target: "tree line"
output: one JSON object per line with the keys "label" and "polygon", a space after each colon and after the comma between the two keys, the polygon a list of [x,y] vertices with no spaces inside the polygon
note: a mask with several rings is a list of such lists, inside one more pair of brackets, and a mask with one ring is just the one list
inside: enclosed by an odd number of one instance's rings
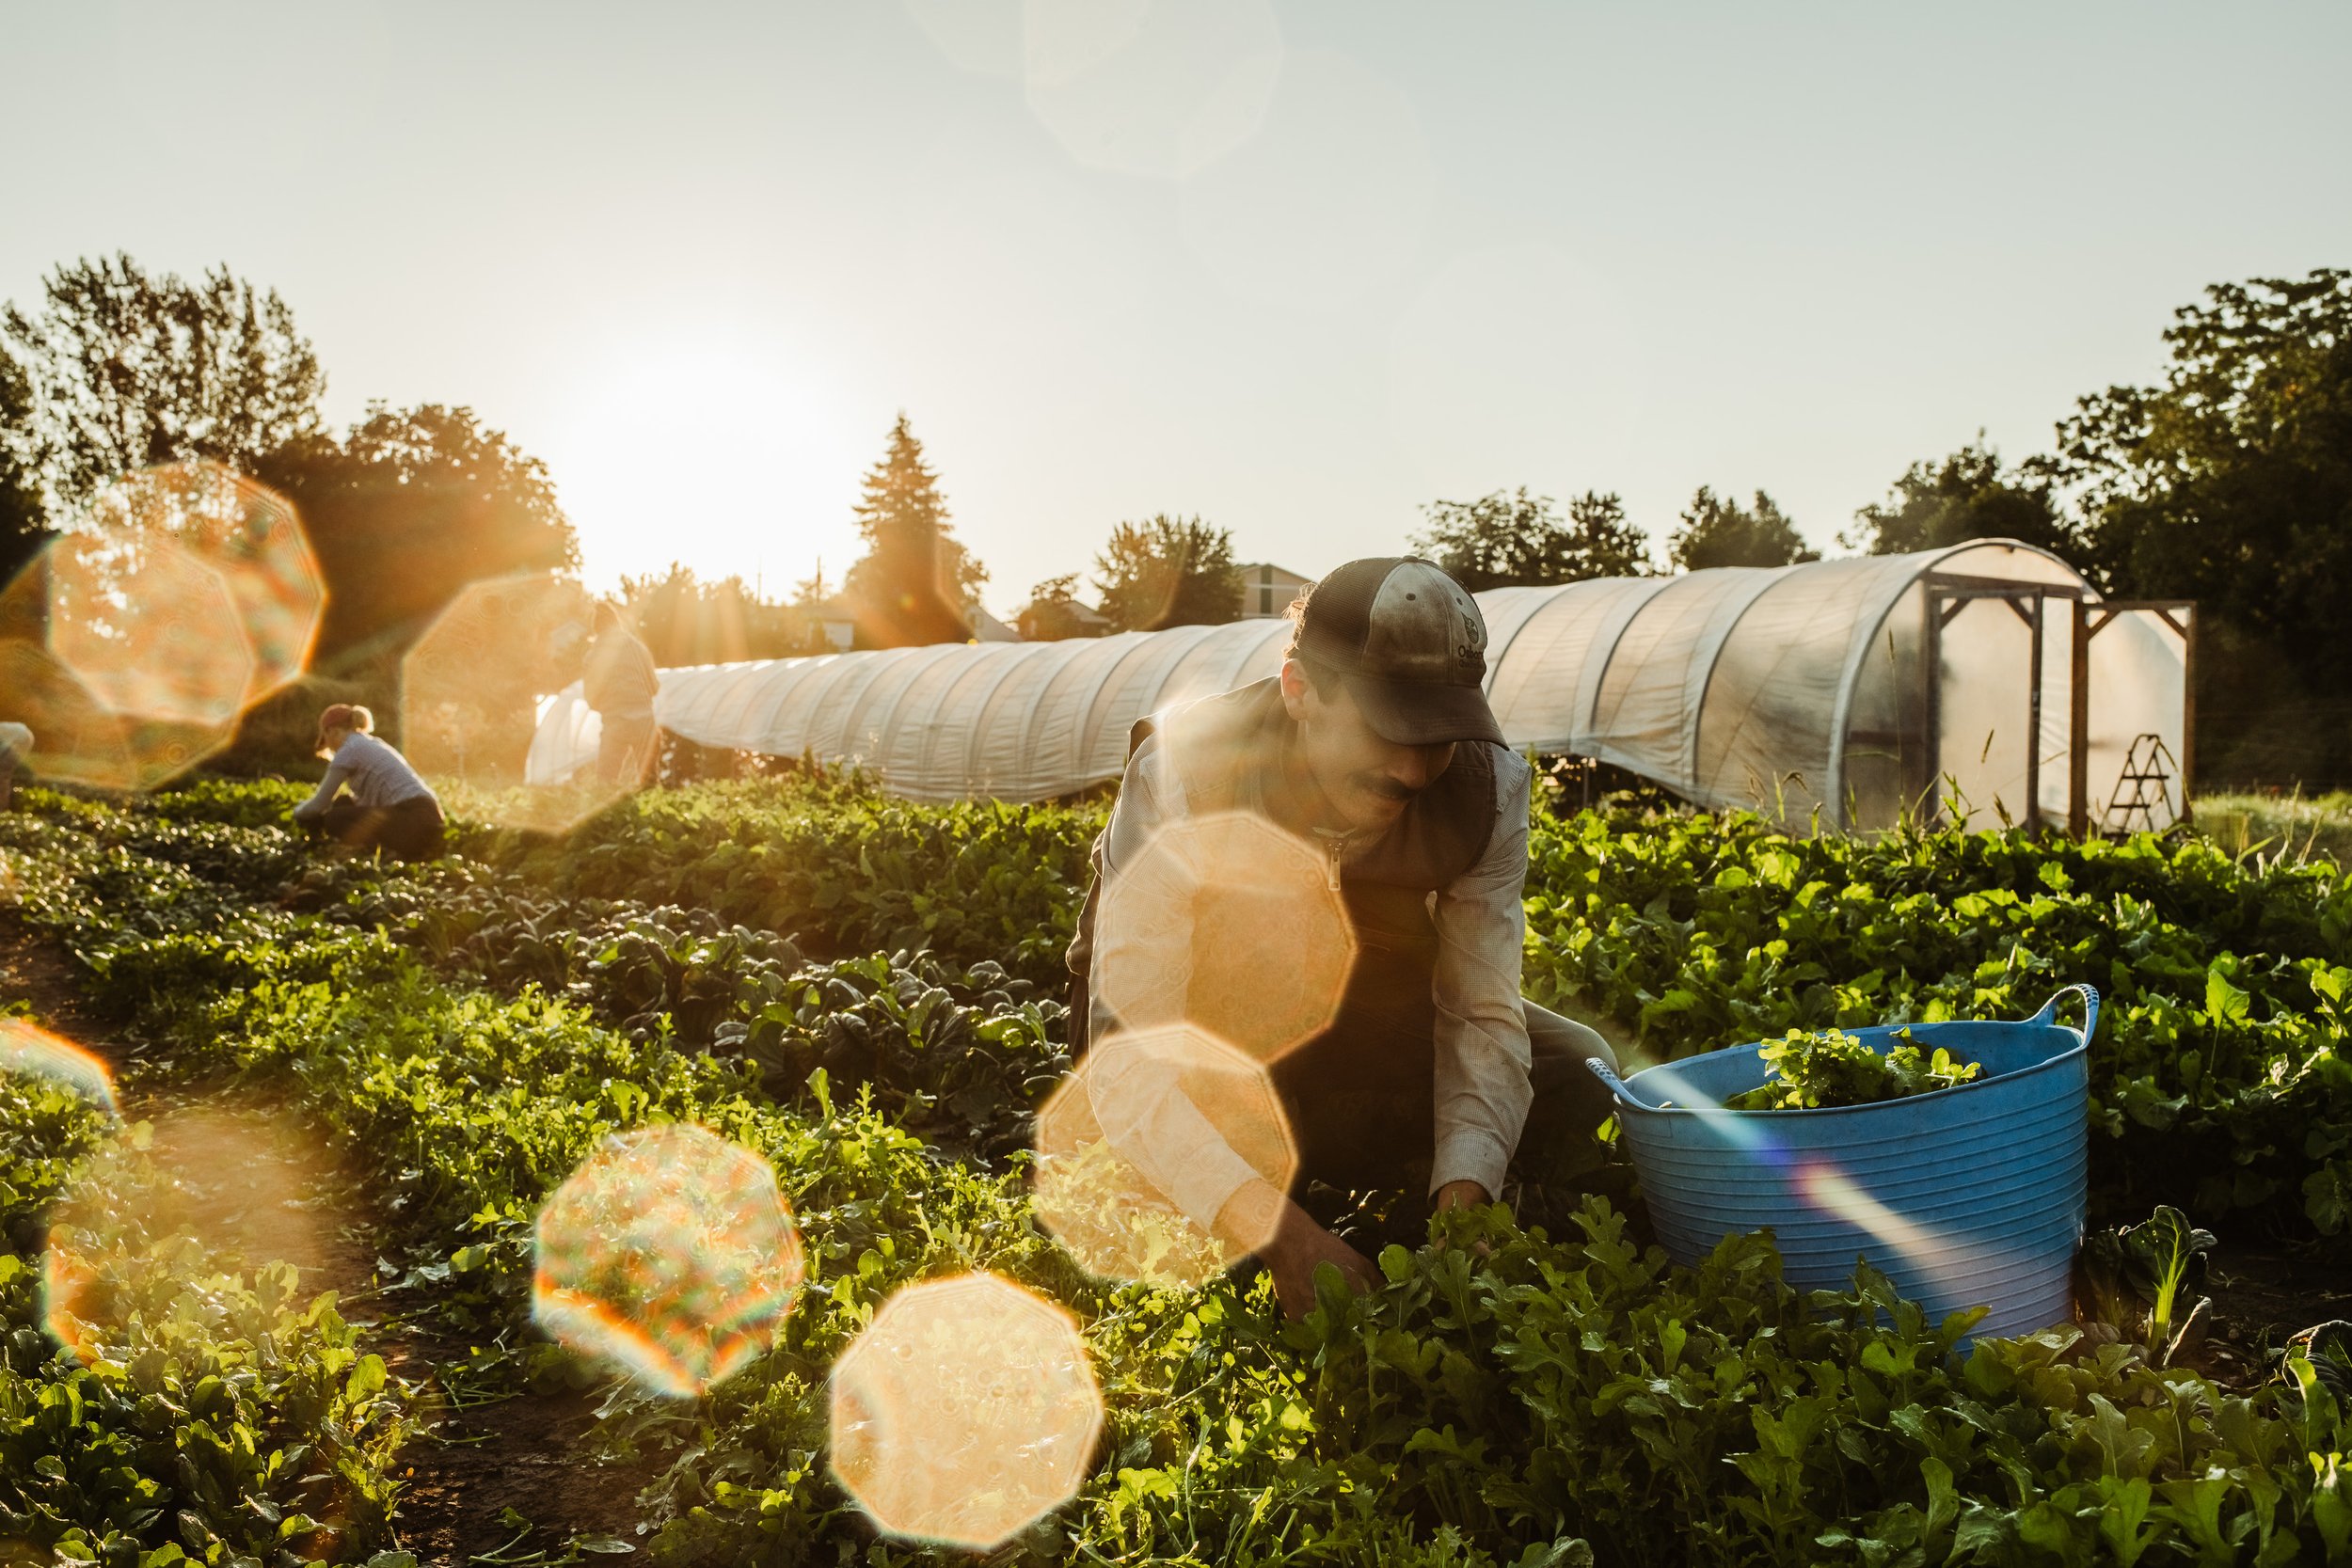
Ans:
{"label": "tree line", "polygon": [[[2352,784],[2352,657],[2331,623],[2352,581],[2352,272],[2324,267],[2301,277],[2212,285],[2164,330],[2169,358],[2156,385],[2111,387],[2080,398],[2046,451],[2010,465],[1981,437],[1909,467],[1837,537],[1841,546],[1876,554],[1917,550],[1984,537],[2011,537],[2058,552],[2109,595],[2200,600],[2199,745],[2207,780]],[[310,681],[279,701],[290,715],[326,693],[388,705],[399,656],[469,582],[516,572],[577,572],[579,546],[545,466],[461,404],[370,404],[345,431],[329,430],[319,411],[326,375],[283,299],[217,267],[190,281],[119,256],[55,268],[35,309],[0,310],[0,582],[114,478],[159,463],[209,457],[268,484],[298,507],[329,594]],[[972,637],[987,572],[957,537],[940,481],[902,413],[864,482],[856,515],[865,553],[833,584],[820,573],[777,602],[735,577],[706,582],[685,567],[624,581],[622,596],[663,664],[777,657],[837,645],[891,646]],[[1427,504],[1411,544],[1473,589],[1815,559],[1795,523],[1768,494],[1698,489],[1663,542],[1662,562],[1615,494],[1588,490],[1562,505],[1525,487]],[[1197,517],[1163,513],[1119,522],[1093,559],[1089,605],[1074,571],[1035,585],[1018,618],[1025,636],[1053,638],[1237,619],[1244,598],[1231,531]]]}

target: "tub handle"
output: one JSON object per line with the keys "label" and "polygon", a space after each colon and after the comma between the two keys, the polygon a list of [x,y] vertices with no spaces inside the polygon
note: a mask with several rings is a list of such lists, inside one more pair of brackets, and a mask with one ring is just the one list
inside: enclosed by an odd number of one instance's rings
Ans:
{"label": "tub handle", "polygon": [[1614,1069],[1603,1058],[1596,1055],[1587,1057],[1584,1065],[1617,1100],[1629,1106],[1645,1108],[1630,1093]]}
{"label": "tub handle", "polygon": [[2039,1025],[2054,1025],[2061,1004],[2069,997],[2079,994],[2085,1004],[2086,1018],[2080,1033],[2087,1045],[2094,1033],[2100,1007],[2100,993],[2095,987],[2087,983],[2080,983],[2064,988],[2055,994],[2028,1022]]}

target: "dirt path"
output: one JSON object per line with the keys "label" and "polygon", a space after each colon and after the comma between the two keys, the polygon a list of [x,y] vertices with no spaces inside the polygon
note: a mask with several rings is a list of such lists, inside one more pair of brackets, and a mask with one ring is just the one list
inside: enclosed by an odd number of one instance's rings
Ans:
{"label": "dirt path", "polygon": [[[247,1087],[146,1086],[135,1074],[119,1089],[124,1118],[151,1124],[153,1162],[169,1172],[196,1235],[253,1263],[280,1259],[296,1265],[305,1291],[334,1291],[342,1314],[413,1393],[421,1431],[407,1446],[395,1521],[400,1545],[423,1564],[460,1567],[486,1557],[507,1563],[575,1560],[566,1544],[578,1536],[634,1541],[643,1473],[593,1464],[585,1456],[595,1401],[581,1392],[527,1393],[459,1408],[443,1388],[437,1369],[466,1362],[469,1344],[436,1322],[414,1291],[389,1301],[378,1263],[394,1228],[374,1202],[358,1164],[288,1103]],[[0,1002],[29,1002],[38,1023],[103,1057],[120,1079],[143,1058],[84,1005],[72,960],[10,920],[0,919]]]}

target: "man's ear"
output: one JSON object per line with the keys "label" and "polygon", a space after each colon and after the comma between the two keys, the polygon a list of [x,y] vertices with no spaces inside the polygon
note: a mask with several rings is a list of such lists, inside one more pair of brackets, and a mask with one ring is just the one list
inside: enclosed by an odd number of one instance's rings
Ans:
{"label": "man's ear", "polygon": [[1281,693],[1286,711],[1293,721],[1303,721],[1308,716],[1308,703],[1311,690],[1304,665],[1296,657],[1284,660],[1280,674]]}

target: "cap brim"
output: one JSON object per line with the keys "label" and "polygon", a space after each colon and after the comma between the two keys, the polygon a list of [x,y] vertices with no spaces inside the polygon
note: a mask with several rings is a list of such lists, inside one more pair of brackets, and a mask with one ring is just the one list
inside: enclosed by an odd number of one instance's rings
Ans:
{"label": "cap brim", "polygon": [[1348,675],[1345,683],[1371,728],[1385,740],[1401,745],[1426,745],[1482,740],[1498,745],[1506,744],[1481,687],[1382,681],[1367,675]]}

